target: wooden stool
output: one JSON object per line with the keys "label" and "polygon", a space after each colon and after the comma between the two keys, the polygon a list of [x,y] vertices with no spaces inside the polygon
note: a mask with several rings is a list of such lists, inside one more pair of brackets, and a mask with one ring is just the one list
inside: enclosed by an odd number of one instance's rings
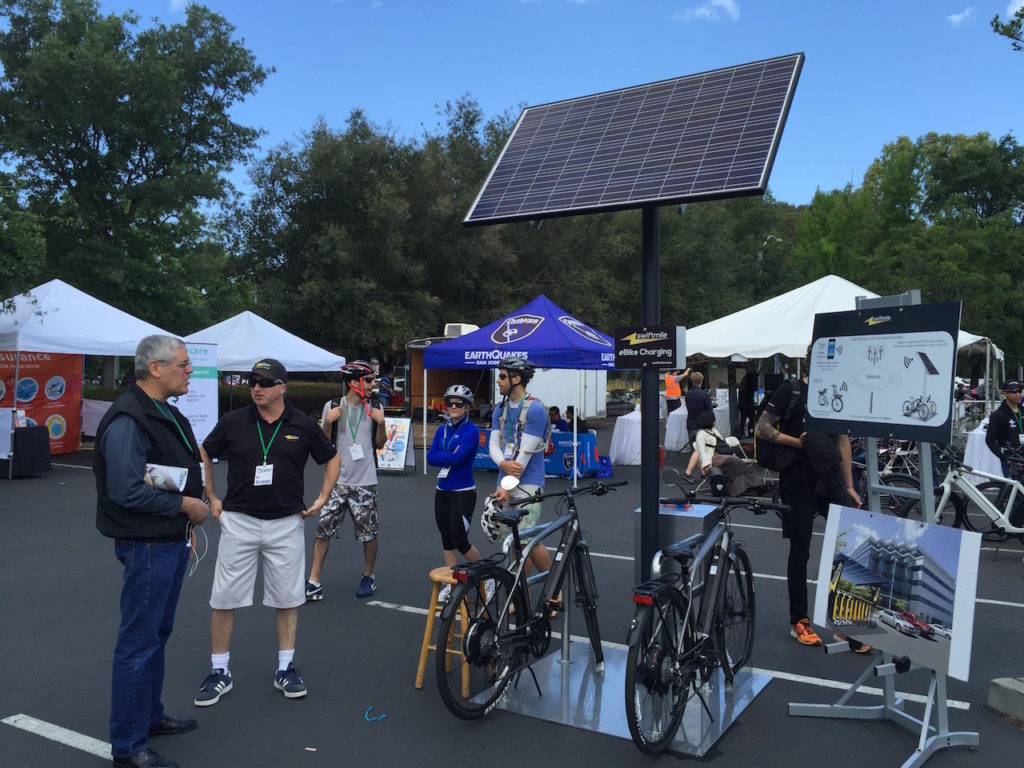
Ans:
{"label": "wooden stool", "polygon": [[[431,643],[435,615],[444,607],[439,602],[439,594],[443,584],[453,585],[457,584],[448,565],[432,569],[428,576],[433,583],[427,614],[427,618],[414,686],[418,689],[422,688],[428,652],[437,650],[436,644]],[[469,698],[469,668],[463,656],[461,648],[450,645],[447,649],[446,669],[451,670],[452,656],[458,656],[462,664],[462,693],[464,697]],[[463,632],[468,625],[469,617],[464,605],[459,605],[460,623]],[[450,640],[463,636],[461,631]]]}

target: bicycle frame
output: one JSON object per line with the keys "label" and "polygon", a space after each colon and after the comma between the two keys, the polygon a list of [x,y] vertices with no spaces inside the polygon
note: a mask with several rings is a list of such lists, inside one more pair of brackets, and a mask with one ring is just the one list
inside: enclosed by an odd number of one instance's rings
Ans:
{"label": "bicycle frame", "polygon": [[[514,577],[514,583],[505,604],[499,614],[499,620],[506,614],[512,599],[512,595],[516,589],[522,589],[527,598],[526,603],[530,611],[527,621],[543,614],[545,606],[560,590],[565,577],[565,570],[569,563],[569,554],[574,551],[580,540],[582,532],[580,528],[574,499],[570,497],[568,511],[553,522],[521,532],[513,525],[512,544],[515,556],[515,565],[510,570]],[[563,533],[550,570],[528,578],[525,577],[525,566],[533,549],[557,531],[563,529]],[[544,586],[535,605],[529,602],[529,587],[530,583],[544,578]],[[522,536],[527,536],[531,539],[524,550],[521,542]]]}
{"label": "bicycle frame", "polygon": [[[1024,527],[1011,524],[1008,516],[1017,501],[1024,498],[1024,486],[1019,481],[979,470],[951,465],[946,476],[940,485],[942,489],[942,495],[936,507],[936,516],[941,515],[955,488],[976,504],[994,524],[998,524],[1005,532],[1013,534],[1024,533]],[[965,475],[972,475],[1003,484],[1011,487],[1005,510],[1000,510],[967,479]]]}

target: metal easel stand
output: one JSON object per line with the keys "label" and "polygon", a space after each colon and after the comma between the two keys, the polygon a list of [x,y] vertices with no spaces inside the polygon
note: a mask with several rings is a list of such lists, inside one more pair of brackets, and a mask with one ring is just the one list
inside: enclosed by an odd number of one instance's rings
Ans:
{"label": "metal easel stand", "polygon": [[[919,719],[905,712],[903,698],[897,699],[895,693],[895,676],[903,672],[922,668],[905,659],[896,662],[891,654],[883,654],[881,661],[870,664],[835,704],[789,703],[789,714],[793,716],[838,718],[868,720],[889,720],[912,732],[920,733],[917,750],[902,764],[902,768],[915,768],[924,764],[929,757],[941,749],[956,746],[977,747],[980,739],[978,732],[953,732],[949,731],[946,686],[946,676],[930,669],[930,683],[923,717]],[[883,678],[883,704],[869,706],[851,705],[847,703],[860,686],[872,675]],[[937,723],[932,724],[933,712]]]}

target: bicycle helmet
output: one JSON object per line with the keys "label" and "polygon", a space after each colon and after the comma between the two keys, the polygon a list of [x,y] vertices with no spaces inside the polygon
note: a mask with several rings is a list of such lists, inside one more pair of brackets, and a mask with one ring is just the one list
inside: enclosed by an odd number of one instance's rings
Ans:
{"label": "bicycle helmet", "polygon": [[370,375],[374,375],[373,367],[367,362],[362,360],[356,360],[340,366],[340,371],[342,379],[347,382],[358,379]]}
{"label": "bicycle helmet", "polygon": [[474,400],[474,396],[472,390],[466,386],[461,384],[457,384],[447,388],[442,397],[446,404],[450,398],[458,398],[464,401],[469,406],[473,404]]}
{"label": "bicycle helmet", "polygon": [[491,543],[495,543],[499,538],[501,531],[501,527],[499,523],[494,520],[494,515],[501,511],[501,507],[497,502],[493,496],[487,496],[485,500],[483,511],[480,520],[482,529],[486,537]]}
{"label": "bicycle helmet", "polygon": [[513,356],[510,356],[503,359],[498,363],[497,368],[506,370],[511,374],[515,374],[521,376],[521,381],[524,385],[531,380],[536,370],[536,366],[527,359]]}

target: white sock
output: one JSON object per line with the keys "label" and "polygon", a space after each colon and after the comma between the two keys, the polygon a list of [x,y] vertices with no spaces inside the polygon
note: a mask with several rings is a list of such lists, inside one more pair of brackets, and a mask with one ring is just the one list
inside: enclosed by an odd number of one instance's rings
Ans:
{"label": "white sock", "polygon": [[318,587],[321,586],[320,582],[316,581],[308,580],[310,585],[314,587]]}
{"label": "white sock", "polygon": [[279,650],[278,655],[278,671],[285,671],[294,658],[295,651],[293,648],[288,650]]}
{"label": "white sock", "polygon": [[230,652],[226,652],[222,654],[211,654],[211,665],[214,670],[219,669],[223,670],[225,674],[230,675],[229,666]]}

